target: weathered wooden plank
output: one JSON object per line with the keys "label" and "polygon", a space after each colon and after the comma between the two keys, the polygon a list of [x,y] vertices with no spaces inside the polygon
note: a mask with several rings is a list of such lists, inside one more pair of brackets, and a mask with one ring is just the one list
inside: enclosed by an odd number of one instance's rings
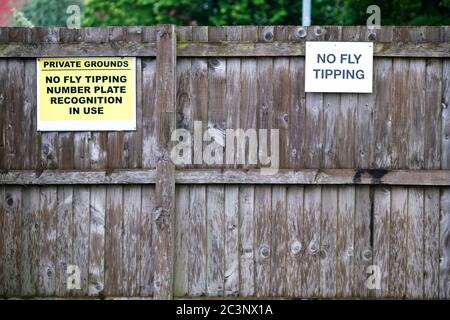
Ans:
{"label": "weathered wooden plank", "polygon": [[[289,160],[290,168],[295,169],[301,168],[303,153],[302,146],[302,141],[305,134],[305,109],[306,97],[304,87],[305,82],[304,79],[304,65],[305,61],[303,57],[291,57],[289,60],[290,93],[289,110]],[[288,39],[291,41],[298,41],[299,37],[299,27],[288,27]]]}
{"label": "weathered wooden plank", "polygon": [[373,165],[378,168],[390,168],[392,164],[392,156],[390,148],[390,140],[392,124],[389,120],[389,113],[392,108],[397,107],[396,105],[392,105],[392,95],[391,91],[393,78],[392,67],[392,60],[383,58],[378,61],[376,65],[374,79],[374,92],[376,96],[376,100],[373,111],[374,111],[374,136]]}
{"label": "weathered wooden plank", "polygon": [[[191,72],[191,85],[193,120],[196,121],[201,121],[203,131],[208,127],[208,99],[204,98],[208,96],[208,64],[206,59],[199,59],[195,58],[192,59]],[[203,149],[206,144],[204,143],[194,144],[194,157],[193,162],[196,167],[202,167],[203,159]],[[208,41],[208,27],[193,27],[193,39],[200,41]],[[201,155],[196,158],[195,154]]]}
{"label": "weathered wooden plank", "polygon": [[[208,121],[207,125],[208,133],[206,136],[208,146],[224,146],[223,136],[225,132],[226,120],[225,100],[226,90],[226,59],[212,58],[207,60],[208,66],[208,95],[202,99],[207,99],[208,103]],[[224,157],[223,152],[217,152],[222,149],[216,149],[213,153],[211,148],[207,147],[204,150],[204,163],[210,167],[217,167],[224,162]],[[208,27],[208,39],[215,39],[217,40],[225,38],[225,29],[218,27]]]}
{"label": "weathered wooden plank", "polygon": [[5,162],[6,168],[13,169],[18,169],[23,167],[23,161],[21,158],[21,146],[23,142],[21,141],[22,133],[23,104],[24,80],[24,64],[22,60],[16,59],[8,59],[8,66],[7,71],[8,75],[7,82],[3,84],[7,87],[6,92],[6,97],[7,101],[5,113],[5,124],[6,128],[5,137]]}
{"label": "weathered wooden plank", "polygon": [[225,186],[225,232],[224,239],[225,243],[224,254],[225,265],[224,270],[224,296],[237,296],[239,293],[239,282],[240,278],[239,271],[239,254],[238,250],[239,232],[238,223],[239,211],[239,187],[236,185],[232,185],[228,186]]}
{"label": "weathered wooden plank", "polygon": [[174,275],[174,297],[182,297],[188,295],[189,285],[188,281],[189,267],[189,236],[190,238],[189,227],[190,214],[189,207],[189,186],[183,185],[177,187],[176,194],[176,201],[175,208],[176,212],[175,231],[175,240]]}
{"label": "weathered wooden plank", "polygon": [[407,269],[407,263],[408,255],[407,248],[408,224],[408,189],[404,187],[392,187],[391,192],[391,204],[390,227],[390,237],[389,241],[390,245],[389,250],[389,297],[395,297],[402,298],[406,296],[406,275],[411,271]]}
{"label": "weathered wooden plank", "polygon": [[287,246],[286,261],[286,289],[285,296],[292,297],[297,297],[301,296],[301,273],[300,273],[302,261],[302,254],[305,250],[302,247],[300,229],[303,218],[303,186],[288,186],[286,193],[286,224],[287,228],[286,233],[286,242],[285,246]]}
{"label": "weathered wooden plank", "polygon": [[[126,56],[149,57],[156,56],[157,50],[154,37],[149,42],[139,41],[135,38],[128,38],[123,40],[115,39],[109,43],[101,42],[95,44],[77,40],[72,43],[72,41],[62,44],[42,42],[38,39],[34,39],[34,43],[27,43],[17,42],[12,39],[6,40],[0,44],[0,54],[5,57],[20,57],[24,58],[45,57],[110,56]],[[304,42],[267,41],[255,42],[215,41],[217,42],[177,41],[177,56],[287,56],[304,55]],[[387,42],[380,38],[374,42],[374,55],[378,56],[433,57],[449,57],[449,43],[432,41],[415,41],[411,39],[406,42]],[[137,27],[123,28],[127,34]],[[101,32],[107,28],[91,28],[96,32]],[[152,34],[151,30],[147,32],[144,27],[142,31],[145,34]],[[67,32],[67,29],[60,28],[61,32]],[[352,27],[344,27],[344,31]],[[45,29],[39,27],[40,31]],[[383,27],[382,31],[388,27]],[[22,32],[27,32],[26,28]]]}
{"label": "weathered wooden plank", "polygon": [[139,257],[138,253],[139,237],[138,227],[140,219],[141,207],[141,187],[134,185],[132,186],[123,186],[123,196],[126,200],[123,204],[123,225],[122,248],[122,270],[123,274],[122,281],[123,296],[137,296],[139,291],[139,274],[138,261]]}
{"label": "weathered wooden plank", "polygon": [[[241,59],[240,81],[239,84],[240,90],[239,128],[240,128],[246,131],[250,129],[256,129],[258,94],[256,73],[257,67],[257,63],[256,59]],[[257,152],[255,146],[249,142],[243,146],[236,146],[236,148],[241,148],[245,150],[244,159],[235,159],[239,163],[244,163],[243,167],[246,168],[254,167],[257,162]],[[257,27],[251,26],[244,26],[242,29],[242,40],[247,41],[257,41],[258,33]]]}
{"label": "weathered wooden plank", "polygon": [[200,296],[206,294],[206,261],[207,257],[206,252],[207,233],[206,226],[206,186],[202,185],[190,187],[190,201],[189,206],[191,214],[190,222],[190,226],[189,263],[189,296]]}
{"label": "weathered wooden plank", "polygon": [[139,227],[140,265],[140,296],[148,297],[153,295],[153,266],[154,260],[152,244],[152,215],[155,208],[155,190],[154,186],[142,185],[142,201],[141,218]]}
{"label": "weathered wooden plank", "polygon": [[[21,250],[21,266],[20,270],[21,276],[21,295],[27,297],[36,295],[38,291],[39,279],[39,256],[40,234],[39,230],[40,218],[40,213],[39,208],[40,202],[40,196],[39,187],[33,186],[22,189],[22,201]],[[2,206],[0,203],[0,213],[2,210]],[[0,196],[2,196],[1,190],[0,188]],[[0,229],[2,225],[0,220]]]}
{"label": "weathered wooden plank", "polygon": [[157,159],[156,158],[157,151],[156,134],[156,126],[157,116],[155,106],[156,70],[156,59],[142,59],[142,123],[143,136],[142,149],[142,168],[155,168]]}
{"label": "weathered wooden plank", "polygon": [[38,292],[40,296],[51,296],[55,294],[56,288],[56,254],[57,220],[57,188],[52,186],[48,186],[40,188],[40,219],[41,217],[40,228],[39,269],[39,288]]}
{"label": "weathered wooden plank", "polygon": [[271,263],[272,219],[271,221],[272,203],[271,186],[255,186],[255,224],[256,228],[255,233],[255,289],[257,297],[267,297],[270,295],[271,275]]}
{"label": "weathered wooden plank", "polygon": [[[6,167],[6,132],[7,128],[6,119],[6,112],[8,100],[7,99],[7,86],[3,84],[0,88],[0,168],[5,169]],[[7,83],[8,79],[8,59],[0,59],[0,83]]]}
{"label": "weathered wooden plank", "polygon": [[[259,162],[261,165],[266,167],[274,164],[273,162],[271,148],[271,139],[273,122],[273,88],[274,90],[273,81],[273,58],[267,57],[264,57],[257,59],[257,72],[258,90],[257,94],[258,96],[256,121],[256,125],[259,130],[263,129],[267,130],[266,140],[259,138],[259,146],[261,151],[266,151],[259,154]],[[274,27],[260,27],[260,38],[267,38],[273,41],[274,33]],[[264,288],[263,292],[266,292]]]}
{"label": "weathered wooden plank", "polygon": [[207,186],[206,192],[207,194],[207,213],[207,241],[206,245],[207,251],[207,271],[206,283],[207,285],[207,296],[224,296],[224,255],[225,251],[224,244],[225,219],[224,214],[225,209],[224,186],[217,185],[219,186]]}
{"label": "weathered wooden plank", "polygon": [[[226,122],[226,129],[238,129],[240,125],[240,117],[241,95],[240,79],[241,73],[241,59],[237,58],[228,58],[226,61],[226,91],[225,100]],[[242,27],[227,27],[225,28],[227,40],[238,41],[242,40]]]}
{"label": "weathered wooden plank", "polygon": [[[450,170],[400,170],[326,169],[280,170],[274,175],[262,175],[259,169],[240,170],[228,169],[190,169],[186,170],[177,170],[175,174],[177,184],[326,184],[389,185],[450,186]],[[46,170],[42,172],[15,170],[5,172],[0,174],[0,183],[10,185],[46,185],[59,184],[68,185],[123,184],[154,184],[156,180],[156,170],[128,170],[98,171]]]}
{"label": "weathered wooden plank", "polygon": [[354,257],[354,226],[355,204],[355,187],[351,186],[342,186],[338,188],[338,200],[337,223],[337,236],[336,255],[337,259],[336,272],[336,280],[337,296],[346,298],[351,297],[352,293],[354,268],[353,269]]}
{"label": "weathered wooden plank", "polygon": [[304,193],[304,211],[303,222],[301,226],[302,242],[305,246],[304,258],[304,262],[302,265],[302,297],[307,298],[316,297],[319,295],[320,275],[320,230],[322,191],[320,186],[305,186]]}
{"label": "weathered wooden plank", "polygon": [[[415,59],[410,62],[410,66],[408,74],[407,88],[416,94],[410,94],[406,96],[407,104],[407,118],[409,129],[407,140],[408,150],[408,160],[407,162],[408,168],[415,169],[420,169],[424,168],[424,148],[425,126],[425,95],[426,77],[422,76],[426,73],[426,63],[425,59]],[[427,106],[427,113],[429,113],[429,106]]]}
{"label": "weathered wooden plank", "polygon": [[254,186],[241,186],[239,189],[239,257],[240,279],[240,285],[239,294],[244,297],[253,296],[255,292],[254,274],[255,270],[254,261],[254,232],[255,234],[254,225]]}
{"label": "weathered wooden plank", "polygon": [[408,189],[408,210],[407,233],[407,265],[406,288],[406,296],[409,298],[418,299],[423,297],[423,255],[424,241],[423,243],[424,213],[424,192],[422,187],[413,187]]}
{"label": "weathered wooden plank", "polygon": [[[390,223],[389,219],[390,213],[391,193],[389,188],[383,187],[376,187],[373,192],[373,207],[372,211],[373,219],[373,263],[376,267],[373,273],[372,272],[374,282],[370,282],[372,290],[375,290],[376,297],[385,297],[388,295],[389,267],[389,252],[390,244],[389,237]],[[378,284],[376,280],[380,279]]]}
{"label": "weathered wooden plank", "polygon": [[286,254],[287,256],[289,246],[288,241],[287,214],[286,210],[287,206],[286,199],[286,186],[272,186],[272,203],[271,222],[272,230],[271,253],[271,296],[281,297],[286,295],[287,278],[286,269]]}
{"label": "weathered wooden plank", "polygon": [[[305,122],[305,135],[303,139],[303,143],[302,152],[303,156],[302,165],[303,168],[320,168],[322,164],[323,154],[322,156],[324,139],[323,104],[323,93],[306,93]],[[312,28],[308,28],[306,40],[324,40],[324,33],[320,27],[316,27],[316,33]]]}
{"label": "weathered wooden plank", "polygon": [[105,265],[104,261],[105,243],[105,231],[106,197],[106,186],[100,186],[92,186],[90,192],[90,215],[89,222],[90,226],[89,233],[89,252],[88,289],[88,294],[91,296],[97,296],[103,294],[104,286],[104,273]]}
{"label": "weathered wooden plank", "polygon": [[73,238],[72,239],[73,231],[75,226],[73,222],[73,186],[59,186],[57,192],[57,224],[56,231],[57,229],[56,246],[56,256],[57,260],[56,265],[56,296],[66,296],[69,292],[67,288],[67,274],[68,266],[72,264],[73,242],[72,244]]}
{"label": "weathered wooden plank", "polygon": [[73,222],[74,226],[73,233],[73,244],[72,261],[74,265],[78,266],[80,273],[80,289],[74,289],[71,293],[71,295],[79,295],[84,296],[88,294],[88,283],[89,261],[89,239],[90,217],[90,188],[87,186],[77,186],[73,192]]}
{"label": "weathered wooden plank", "polygon": [[174,25],[163,25],[158,28],[156,74],[157,79],[156,86],[156,111],[158,116],[157,127],[157,140],[159,151],[156,166],[156,192],[153,233],[153,239],[152,243],[155,250],[154,289],[154,297],[158,299],[168,299],[172,298],[173,284],[174,227],[175,180],[175,167],[169,158],[171,148],[170,135],[175,128],[175,116],[176,108],[175,104],[176,86],[176,51],[175,47],[176,39]]}
{"label": "weathered wooden plank", "polygon": [[[279,129],[279,134],[280,138],[279,143],[279,163],[281,169],[289,168],[290,155],[289,136],[289,119],[291,87],[290,86],[290,79],[289,58],[276,57],[273,62],[273,98],[272,129]],[[287,27],[277,26],[274,31],[274,40],[287,40],[289,31]]]}
{"label": "weathered wooden plank", "polygon": [[107,57],[152,57],[156,55],[156,48],[155,43],[138,42],[114,40],[108,43],[103,43],[99,42],[95,43],[84,42],[78,43],[38,43],[34,44],[14,43],[12,42],[4,44],[0,44],[0,53],[1,57],[16,58],[58,57],[90,57],[94,56]]}
{"label": "weathered wooden plank", "polygon": [[123,186],[107,186],[106,197],[106,218],[105,222],[106,228],[105,241],[108,245],[105,248],[105,295],[110,296],[120,296],[122,293],[122,240],[123,208]]}
{"label": "weathered wooden plank", "polygon": [[450,169],[450,61],[444,59],[442,67],[442,97],[441,101],[442,111],[442,124],[441,147],[442,152],[441,157],[441,169]]}
{"label": "weathered wooden plank", "polygon": [[1,295],[5,295],[5,283],[6,285],[5,278],[4,268],[5,252],[5,239],[3,229],[4,231],[4,223],[6,211],[5,204],[6,200],[5,193],[5,187],[2,185],[0,185],[0,230],[2,230],[2,232],[0,236],[0,268],[0,293]]}
{"label": "weathered wooden plank", "polygon": [[366,286],[367,276],[367,269],[372,263],[372,254],[373,250],[372,241],[372,215],[371,210],[373,203],[373,197],[371,197],[371,191],[369,186],[357,186],[355,192],[355,209],[354,232],[355,236],[354,261],[354,286],[353,297],[369,297],[370,292]]}
{"label": "weathered wooden plank", "polygon": [[[191,102],[191,95],[190,91],[191,85],[190,81],[191,79],[191,59],[185,58],[177,60],[176,75],[177,80],[176,115],[176,128],[188,130],[192,135],[193,131],[193,125],[192,116],[193,112]],[[192,27],[183,27],[177,29],[177,39],[187,40],[192,39]],[[188,167],[192,162],[192,153],[191,156],[186,163],[178,164],[178,167]]]}
{"label": "weathered wooden plank", "polygon": [[[40,151],[39,149],[40,143],[39,135],[37,132],[36,106],[37,102],[36,95],[36,82],[37,80],[35,75],[36,71],[36,61],[33,59],[28,59],[24,61],[24,81],[23,102],[23,106],[21,130],[21,141],[27,141],[27,143],[21,143],[20,153],[23,158],[23,169],[34,169],[38,167]],[[1,141],[0,143],[0,153],[1,151]]]}
{"label": "weathered wooden plank", "polygon": [[424,273],[423,271],[424,279],[424,299],[437,299],[439,296],[439,198],[440,192],[439,188],[429,187],[431,188],[425,188],[424,201],[424,227],[423,231],[424,241],[424,246],[423,250],[424,258]]}
{"label": "weathered wooden plank", "polygon": [[440,148],[442,129],[441,108],[442,84],[442,70],[443,62],[438,59],[427,59],[426,64],[425,102],[424,137],[424,167],[427,169],[439,169],[441,162],[441,146]]}
{"label": "weathered wooden plank", "polygon": [[441,190],[440,201],[441,218],[440,223],[440,229],[439,252],[440,257],[439,274],[439,299],[449,299],[450,295],[450,188],[445,188]]}
{"label": "weathered wooden plank", "polygon": [[336,278],[340,276],[336,270],[338,260],[336,255],[337,241],[337,231],[338,223],[337,219],[338,215],[338,188],[334,186],[324,186],[322,189],[322,196],[324,200],[322,202],[322,212],[320,224],[320,249],[319,253],[320,257],[320,289],[319,287],[320,296],[326,298],[331,298],[336,296],[337,282]]}
{"label": "weathered wooden plank", "polygon": [[4,292],[5,296],[19,296],[21,291],[21,276],[20,272],[21,244],[21,226],[22,204],[22,188],[18,186],[12,186],[14,187],[5,188],[4,199],[4,207],[3,228],[2,232],[3,236],[3,250],[4,250],[2,258],[3,270]]}

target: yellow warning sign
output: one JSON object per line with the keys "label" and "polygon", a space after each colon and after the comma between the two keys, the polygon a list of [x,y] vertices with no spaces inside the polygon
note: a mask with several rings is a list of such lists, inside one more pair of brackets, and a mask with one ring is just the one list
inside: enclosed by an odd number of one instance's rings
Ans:
{"label": "yellow warning sign", "polygon": [[134,57],[121,58],[123,57],[111,58],[43,58],[37,59],[37,127],[39,131],[90,131],[107,130],[116,131],[136,129],[136,63]]}

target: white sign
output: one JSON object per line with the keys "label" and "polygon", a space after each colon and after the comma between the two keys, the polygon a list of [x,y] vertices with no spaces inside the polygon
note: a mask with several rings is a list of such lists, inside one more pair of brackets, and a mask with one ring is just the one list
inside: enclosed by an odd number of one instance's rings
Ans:
{"label": "white sign", "polygon": [[341,92],[368,93],[372,93],[373,55],[373,43],[369,42],[315,42],[306,42],[305,63],[305,92]]}

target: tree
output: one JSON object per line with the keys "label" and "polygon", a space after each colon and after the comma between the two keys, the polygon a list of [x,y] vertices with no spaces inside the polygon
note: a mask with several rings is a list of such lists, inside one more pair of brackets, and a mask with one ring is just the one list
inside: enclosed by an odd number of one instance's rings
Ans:
{"label": "tree", "polygon": [[68,16],[66,12],[68,6],[72,5],[77,4],[81,6],[81,1],[77,0],[33,0],[26,2],[22,10],[22,11],[26,19],[28,19],[34,26],[55,27],[62,27],[66,26],[66,21]]}

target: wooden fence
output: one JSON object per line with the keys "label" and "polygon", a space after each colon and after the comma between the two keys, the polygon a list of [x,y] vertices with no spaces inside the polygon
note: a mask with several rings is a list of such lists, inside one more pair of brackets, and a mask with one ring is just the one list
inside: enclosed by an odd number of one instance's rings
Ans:
{"label": "wooden fence", "polygon": [[[356,27],[247,26],[243,27],[177,27],[165,25],[156,27],[61,29],[0,28],[0,295],[4,297],[86,296],[97,297],[146,297],[161,298],[205,296],[273,297],[450,298],[450,27],[383,27],[378,30]],[[76,57],[81,56],[137,56],[137,130],[126,132],[36,132],[36,57]],[[171,131],[175,128],[193,129],[194,120],[222,131],[228,128],[280,129],[280,170],[276,175],[260,176],[257,164],[210,166],[199,164],[176,167],[169,159]],[[304,93],[304,51],[305,41],[374,41],[374,85],[372,94]],[[67,268],[71,264],[81,268],[81,289],[67,290]],[[369,272],[381,275],[379,285],[372,279]]]}

